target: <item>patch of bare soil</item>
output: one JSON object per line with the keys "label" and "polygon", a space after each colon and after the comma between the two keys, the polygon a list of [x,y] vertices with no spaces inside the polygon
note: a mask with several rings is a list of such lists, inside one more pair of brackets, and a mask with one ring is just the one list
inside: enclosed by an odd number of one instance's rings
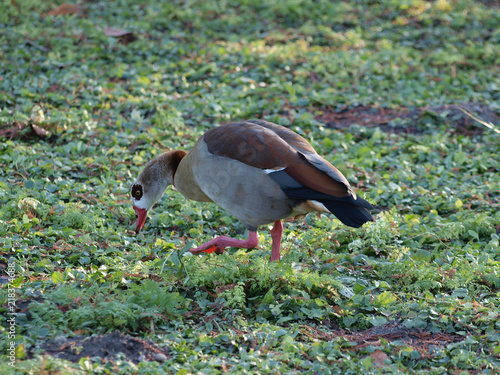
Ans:
{"label": "patch of bare soil", "polygon": [[353,124],[356,124],[367,127],[379,127],[382,131],[397,133],[417,133],[422,132],[425,127],[425,123],[433,119],[437,123],[444,123],[448,124],[454,133],[472,136],[483,132],[485,128],[460,109],[461,108],[487,122],[494,124],[500,124],[500,119],[491,109],[484,105],[475,103],[467,103],[465,104],[460,104],[424,107],[422,108],[408,108],[388,109],[379,107],[361,106],[349,109],[345,109],[338,112],[332,109],[325,109],[322,114],[315,118],[318,120],[325,123],[328,127],[336,129],[346,128]]}
{"label": "patch of bare soil", "polygon": [[435,350],[440,349],[451,343],[455,343],[464,340],[464,337],[456,334],[442,333],[432,333],[417,329],[409,329],[400,323],[395,321],[381,326],[359,331],[349,332],[341,329],[327,332],[321,331],[309,326],[301,326],[303,334],[309,337],[325,341],[330,341],[337,337],[342,337],[351,342],[356,342],[357,345],[350,347],[349,350],[363,349],[369,345],[380,345],[382,339],[391,342],[399,340],[421,353],[422,357],[427,358],[432,357]]}
{"label": "patch of bare soil", "polygon": [[[117,359],[120,352],[124,355],[124,359],[136,364],[142,361],[163,361],[170,357],[168,351],[163,349],[148,341],[124,335],[118,331],[106,335],[92,336],[79,336],[72,338],[60,336],[46,342],[40,347],[44,354],[74,362],[78,362],[83,357],[98,357],[105,361],[113,361]],[[388,342],[401,341],[406,345],[420,352],[422,358],[432,358],[436,352],[449,344],[465,340],[461,335],[439,332],[432,333],[417,329],[409,329],[396,320],[383,325],[364,330],[351,332],[339,328],[329,331],[323,331],[307,325],[301,325],[302,334],[314,340],[331,341],[338,337],[344,337],[347,341],[358,343],[346,349],[353,351],[364,349],[369,345],[380,346],[382,338]],[[384,353],[375,353],[382,357]],[[384,358],[379,358],[382,364]]]}
{"label": "patch of bare soil", "polygon": [[73,362],[77,362],[84,357],[99,357],[106,361],[111,361],[116,360],[119,353],[123,354],[126,360],[136,364],[143,361],[165,361],[169,356],[168,351],[155,345],[151,342],[122,334],[118,331],[104,335],[90,336],[78,336],[71,338],[60,336],[46,342],[40,347],[44,353],[54,357],[64,359]]}

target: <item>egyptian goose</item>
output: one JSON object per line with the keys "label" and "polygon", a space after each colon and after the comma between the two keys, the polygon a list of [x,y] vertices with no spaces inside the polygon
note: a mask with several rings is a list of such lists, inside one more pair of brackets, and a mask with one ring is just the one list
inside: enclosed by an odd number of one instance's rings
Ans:
{"label": "egyptian goose", "polygon": [[189,251],[195,254],[202,252],[223,252],[226,247],[254,248],[258,245],[257,228],[263,225],[274,223],[271,233],[272,245],[271,261],[279,260],[282,231],[281,219],[311,212],[333,213],[344,224],[356,228],[373,219],[368,210],[374,208],[365,200],[356,196],[346,178],[332,165],[320,156],[304,138],[282,126],[262,120],[250,120],[243,122],[226,124],[207,131],[198,141],[189,153],[181,150],[167,152],[155,158],[148,163],[131,188],[131,196],[136,214],[136,234],[143,228],[149,211],[161,197],[168,186],[172,185],[187,198],[203,202],[214,202],[240,220],[248,230],[248,240],[241,240],[220,236]]}

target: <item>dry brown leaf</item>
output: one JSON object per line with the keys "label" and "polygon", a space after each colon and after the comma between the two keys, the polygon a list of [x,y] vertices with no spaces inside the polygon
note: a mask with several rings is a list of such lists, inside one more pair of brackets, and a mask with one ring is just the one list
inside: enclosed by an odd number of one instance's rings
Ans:
{"label": "dry brown leaf", "polygon": [[374,352],[370,354],[370,356],[373,360],[373,362],[376,366],[381,367],[385,365],[385,361],[388,357],[383,351],[379,350],[375,350]]}
{"label": "dry brown leaf", "polygon": [[77,14],[81,12],[81,8],[77,5],[73,4],[64,3],[62,4],[56,8],[42,15],[44,17],[55,16],[64,15],[68,15]]}
{"label": "dry brown leaf", "polygon": [[49,132],[41,127],[34,124],[31,125],[33,129],[38,136],[42,138],[46,138],[46,137],[50,136],[50,132]]}
{"label": "dry brown leaf", "polygon": [[105,27],[104,32],[105,35],[111,37],[118,38],[120,43],[126,45],[136,40],[137,39],[133,32],[117,28],[109,27]]}
{"label": "dry brown leaf", "polygon": [[344,314],[342,313],[344,312],[342,308],[336,305],[333,305],[332,307],[335,312],[336,313],[340,315],[340,314]]}
{"label": "dry brown leaf", "polygon": [[229,366],[224,362],[226,361],[222,360],[222,364],[221,365],[223,372],[223,373],[227,373],[229,370]]}
{"label": "dry brown leaf", "polygon": [[19,136],[21,132],[26,126],[25,124],[11,124],[14,125],[4,129],[0,129],[0,138],[7,138],[11,139]]}
{"label": "dry brown leaf", "polygon": [[125,30],[117,28],[107,27],[105,27],[104,32],[105,35],[108,36],[115,37],[119,37],[127,35],[132,34],[132,32]]}

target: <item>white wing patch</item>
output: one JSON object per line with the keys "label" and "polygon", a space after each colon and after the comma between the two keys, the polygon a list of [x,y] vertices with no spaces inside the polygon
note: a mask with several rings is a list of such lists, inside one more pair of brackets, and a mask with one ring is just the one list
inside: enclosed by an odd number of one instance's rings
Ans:
{"label": "white wing patch", "polygon": [[281,167],[283,168],[275,169],[264,169],[263,171],[267,174],[268,174],[281,171],[285,169],[285,167]]}
{"label": "white wing patch", "polygon": [[322,203],[315,200],[307,200],[294,207],[293,208],[293,212],[291,216],[294,216],[306,214],[312,212],[318,212],[331,213]]}
{"label": "white wing patch", "polygon": [[316,211],[321,212],[331,213],[322,203],[315,200],[308,200],[309,205],[315,209]]}

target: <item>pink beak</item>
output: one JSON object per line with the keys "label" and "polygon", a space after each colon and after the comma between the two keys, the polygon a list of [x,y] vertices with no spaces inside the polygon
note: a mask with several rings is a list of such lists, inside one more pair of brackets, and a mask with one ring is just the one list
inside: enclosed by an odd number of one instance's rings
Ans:
{"label": "pink beak", "polygon": [[144,225],[147,217],[147,210],[139,208],[134,205],[133,207],[136,213],[136,228],[135,230],[137,234],[140,232]]}

